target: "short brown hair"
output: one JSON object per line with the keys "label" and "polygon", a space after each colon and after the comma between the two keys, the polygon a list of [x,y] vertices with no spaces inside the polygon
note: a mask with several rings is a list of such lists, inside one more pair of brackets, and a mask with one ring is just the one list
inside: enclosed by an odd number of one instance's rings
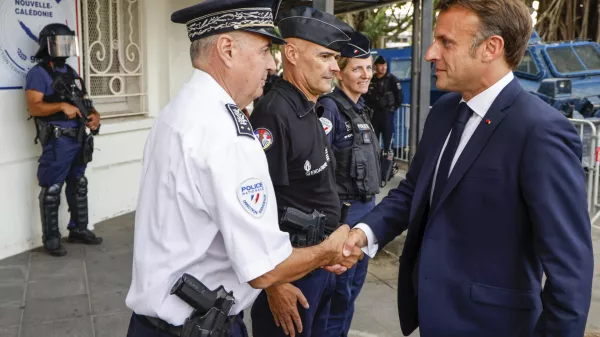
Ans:
{"label": "short brown hair", "polygon": [[469,10],[475,13],[481,22],[480,28],[475,34],[471,50],[473,54],[476,48],[485,40],[494,35],[499,35],[504,39],[505,57],[508,64],[514,70],[521,61],[527,47],[532,31],[532,21],[529,10],[522,0],[440,0],[435,9],[443,12],[453,7],[461,7]]}

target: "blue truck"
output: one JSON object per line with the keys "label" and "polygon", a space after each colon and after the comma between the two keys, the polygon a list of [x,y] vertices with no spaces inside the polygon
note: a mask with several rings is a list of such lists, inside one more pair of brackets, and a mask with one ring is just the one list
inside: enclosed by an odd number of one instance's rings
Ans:
{"label": "blue truck", "polygon": [[[522,61],[514,73],[525,89],[535,94],[570,118],[581,118],[600,117],[600,44],[590,41],[571,41],[547,43],[542,42],[537,32],[533,31],[528,47]],[[388,63],[388,71],[393,74],[401,81],[405,99],[404,103],[410,104],[411,80],[411,62],[412,50],[410,46],[405,48],[379,49],[373,49],[374,57],[382,55]],[[435,78],[432,74],[431,81],[431,104],[446,92],[437,89],[435,85]]]}
{"label": "blue truck", "polygon": [[[590,41],[569,41],[546,43],[541,40],[538,34],[534,29],[522,61],[514,72],[524,88],[542,99],[560,111],[568,118],[591,118],[600,117],[600,44]],[[373,49],[374,58],[380,55],[384,57],[388,64],[388,70],[400,80],[404,95],[404,103],[410,104],[411,93],[412,47],[403,48],[379,49]],[[396,128],[399,132],[394,136],[394,148],[406,147],[406,137],[408,125],[404,125],[402,118],[397,118]],[[434,74],[431,78],[431,105],[446,92],[436,88]]]}

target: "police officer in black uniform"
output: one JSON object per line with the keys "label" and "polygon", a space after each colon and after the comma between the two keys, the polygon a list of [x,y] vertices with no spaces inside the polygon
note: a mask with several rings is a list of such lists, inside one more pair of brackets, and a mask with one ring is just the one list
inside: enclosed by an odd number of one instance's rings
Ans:
{"label": "police officer in black uniform", "polygon": [[43,150],[39,162],[37,175],[41,191],[39,196],[44,248],[52,256],[63,256],[67,253],[60,241],[58,217],[61,190],[66,181],[66,195],[71,216],[68,226],[69,232],[68,241],[96,245],[103,241],[87,228],[88,222],[87,181],[85,174],[86,165],[91,161],[93,146],[93,136],[87,133],[86,126],[94,134],[98,133],[100,119],[87,95],[83,82],[75,70],[65,63],[69,56],[78,56],[77,39],[74,32],[67,25],[56,23],[45,26],[39,34],[39,49],[35,57],[39,63],[28,72],[26,82],[26,95],[29,112],[35,121],[37,131],[36,140],[41,143]]}
{"label": "police officer in black uniform", "polygon": [[[341,56],[338,60],[340,71],[336,76],[339,83],[332,93],[322,96],[319,100],[325,111],[320,119],[332,148],[336,162],[336,179],[337,191],[342,202],[350,205],[346,221],[351,227],[375,207],[375,196],[380,190],[380,146],[369,117],[373,111],[365,103],[361,95],[366,93],[373,75],[369,39],[359,32],[355,32],[350,43],[341,50]],[[354,311],[354,303],[365,281],[368,267],[368,259],[365,258],[345,273],[336,277],[336,288],[332,299],[326,334],[327,337],[344,337],[348,335]]]}
{"label": "police officer in black uniform", "polygon": [[[333,77],[339,70],[336,60],[340,50],[350,39],[354,29],[333,16],[310,7],[296,7],[279,15],[278,26],[288,45],[282,46],[283,78],[275,82],[268,94],[261,99],[252,114],[250,119],[256,135],[263,146],[269,163],[270,176],[274,185],[280,219],[291,207],[307,215],[315,211],[325,216],[327,231],[333,231],[340,225],[340,203],[335,184],[333,157],[317,113],[316,104],[318,96],[330,91]],[[269,337],[295,335],[295,327],[302,336],[324,336],[331,298],[335,284],[335,275],[319,268],[306,277],[292,283],[268,288],[259,295],[252,308],[252,325],[254,337]],[[281,229],[289,232],[294,246],[303,240],[295,239],[303,232],[280,225]],[[317,244],[309,241],[306,245]],[[298,308],[297,301],[303,306]]]}
{"label": "police officer in black uniform", "polygon": [[387,61],[380,55],[375,61],[375,75],[372,80],[368,92],[365,96],[366,104],[373,109],[374,113],[372,117],[373,127],[378,138],[382,135],[384,150],[391,146],[391,142],[394,131],[394,113],[401,105],[404,99],[403,94],[399,80],[392,74],[387,72],[388,68]]}

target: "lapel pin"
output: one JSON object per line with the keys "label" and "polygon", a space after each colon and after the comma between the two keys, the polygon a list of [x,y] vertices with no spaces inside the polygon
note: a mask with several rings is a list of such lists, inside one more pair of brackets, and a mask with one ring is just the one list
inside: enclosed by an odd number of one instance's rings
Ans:
{"label": "lapel pin", "polygon": [[491,124],[491,120],[490,119],[486,119],[485,122],[486,124],[490,125]]}

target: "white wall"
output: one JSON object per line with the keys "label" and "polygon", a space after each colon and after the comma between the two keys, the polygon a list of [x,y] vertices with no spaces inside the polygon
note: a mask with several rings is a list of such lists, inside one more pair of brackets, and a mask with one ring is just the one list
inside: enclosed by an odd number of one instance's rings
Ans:
{"label": "white wall", "polygon": [[[152,2],[152,6],[145,2],[143,18],[144,24],[145,71],[147,84],[149,116],[104,120],[100,135],[95,138],[94,161],[89,164],[86,175],[89,181],[90,226],[100,221],[135,210],[137,199],[143,149],[147,134],[160,110],[190,76],[189,43],[184,26],[170,23],[170,15],[174,10],[193,4],[198,1],[179,1],[157,0]],[[26,108],[23,90],[0,91],[0,101],[3,116],[0,128],[0,259],[34,248],[41,245],[41,228],[38,199],[40,189],[36,179],[37,159],[41,152],[41,146],[33,144],[34,132],[34,121],[27,121],[28,115]],[[63,236],[68,234],[66,227],[69,218],[63,187],[63,194],[59,219]]]}

